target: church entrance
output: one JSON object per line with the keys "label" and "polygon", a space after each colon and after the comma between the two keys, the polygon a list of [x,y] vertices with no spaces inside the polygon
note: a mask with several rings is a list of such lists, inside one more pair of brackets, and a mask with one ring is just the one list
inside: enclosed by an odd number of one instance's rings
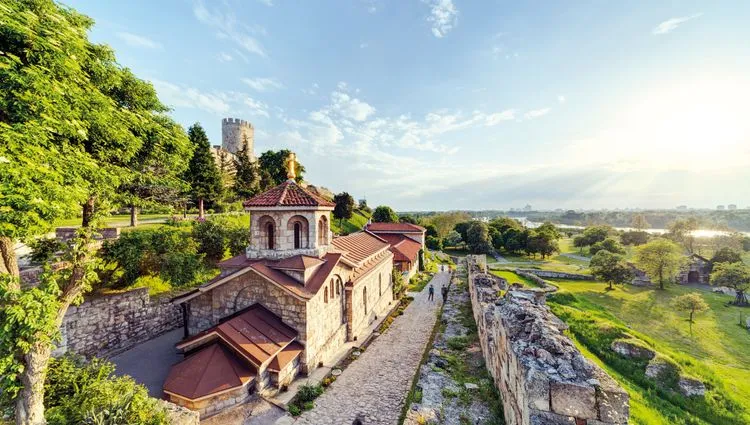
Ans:
{"label": "church entrance", "polygon": [[688,283],[700,283],[700,276],[698,271],[690,271],[688,274]]}

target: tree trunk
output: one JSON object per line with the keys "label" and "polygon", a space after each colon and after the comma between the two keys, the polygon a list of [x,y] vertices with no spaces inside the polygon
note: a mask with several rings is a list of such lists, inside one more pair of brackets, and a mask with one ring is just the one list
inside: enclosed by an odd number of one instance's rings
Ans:
{"label": "tree trunk", "polygon": [[95,199],[94,197],[90,197],[83,206],[82,217],[82,227],[88,227],[91,223],[94,213]]}
{"label": "tree trunk", "polygon": [[19,393],[16,402],[16,425],[39,425],[46,424],[44,413],[44,384],[46,376],[47,367],[51,356],[51,346],[45,343],[39,342],[35,342],[32,346],[27,354],[23,356],[25,369],[20,377],[21,383],[23,387]]}
{"label": "tree trunk", "polygon": [[694,311],[691,310],[689,320],[691,324],[693,321],[693,317]]}
{"label": "tree trunk", "polygon": [[198,218],[202,219],[203,217],[204,219],[204,200],[201,198],[199,198],[198,201],[198,207],[199,213]]}
{"label": "tree trunk", "polygon": [[14,248],[14,240],[8,237],[2,236],[0,239],[0,274],[9,274],[18,277],[20,273],[19,270],[17,258]]}
{"label": "tree trunk", "polygon": [[664,289],[664,285],[663,274],[662,270],[659,270],[659,281],[660,289],[662,290]]}
{"label": "tree trunk", "polygon": [[138,209],[135,205],[131,205],[130,210],[130,227],[137,227],[138,223]]}

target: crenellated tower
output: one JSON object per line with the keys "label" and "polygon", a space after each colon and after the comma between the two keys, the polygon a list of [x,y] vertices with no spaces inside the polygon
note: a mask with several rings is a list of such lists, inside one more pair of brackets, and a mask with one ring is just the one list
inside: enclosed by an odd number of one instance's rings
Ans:
{"label": "crenellated tower", "polygon": [[248,146],[248,154],[252,160],[255,158],[254,151],[254,128],[248,121],[236,118],[224,118],[222,121],[222,148],[234,154],[235,154],[242,148],[243,138],[247,138]]}

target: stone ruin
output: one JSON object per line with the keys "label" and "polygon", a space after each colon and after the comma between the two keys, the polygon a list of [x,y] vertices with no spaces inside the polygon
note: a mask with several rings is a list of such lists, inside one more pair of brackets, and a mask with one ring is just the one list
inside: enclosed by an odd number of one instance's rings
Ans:
{"label": "stone ruin", "polygon": [[514,289],[507,292],[503,298],[499,296],[500,286],[494,276],[483,273],[471,257],[469,263],[469,283],[473,310],[487,367],[499,390],[503,401],[506,422],[510,425],[555,425],[559,424],[596,425],[627,424],[629,417],[629,395],[609,375],[584,357],[575,346],[562,332],[568,327],[544,305],[544,294]]}

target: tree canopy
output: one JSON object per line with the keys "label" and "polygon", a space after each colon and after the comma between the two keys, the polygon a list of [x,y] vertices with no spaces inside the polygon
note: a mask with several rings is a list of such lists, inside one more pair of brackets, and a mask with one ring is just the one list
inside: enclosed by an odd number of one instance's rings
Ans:
{"label": "tree canopy", "polygon": [[746,293],[750,287],[750,267],[741,262],[730,263],[726,262],[724,263],[719,263],[715,265],[711,274],[710,281],[711,285],[728,287],[734,289],[736,294],[734,304],[744,306],[748,304]]}
{"label": "tree canopy", "polygon": [[260,171],[257,162],[251,160],[248,150],[249,149],[247,137],[244,137],[241,149],[237,152],[233,162],[235,173],[233,190],[236,196],[241,199],[247,199],[260,192]]}
{"label": "tree canopy", "polygon": [[376,208],[373,213],[372,218],[373,222],[397,223],[399,222],[399,218],[395,211],[388,206],[382,205]]}
{"label": "tree canopy", "polygon": [[607,250],[599,250],[592,258],[589,265],[593,275],[598,279],[608,283],[608,290],[613,290],[613,284],[623,284],[633,280],[634,274],[630,266],[624,261],[623,257]]}
{"label": "tree canopy", "polygon": [[704,300],[702,296],[698,293],[693,292],[679,296],[673,299],[671,304],[676,310],[689,312],[689,321],[692,325],[694,314],[696,313],[705,311],[709,309],[709,305]]}
{"label": "tree canopy", "polygon": [[[286,148],[278,151],[265,151],[258,159],[258,164],[265,178],[261,186],[261,190],[265,190],[269,188],[280,184],[287,180],[287,162],[292,152]],[[304,180],[305,167],[299,161],[295,161],[296,182],[299,183]]]}
{"label": "tree canopy", "polygon": [[204,217],[204,201],[216,201],[221,195],[223,190],[223,183],[217,166],[210,149],[210,143],[206,134],[200,124],[196,123],[188,129],[188,135],[194,149],[193,155],[189,163],[189,167],[185,176],[191,187],[191,194],[198,206],[199,210],[199,217]]}
{"label": "tree canopy", "polygon": [[650,278],[659,282],[660,289],[664,289],[665,283],[669,281],[673,281],[680,268],[685,262],[685,257],[680,246],[669,240],[664,238],[657,238],[637,248],[635,260],[636,266],[645,271]]}
{"label": "tree canopy", "polygon": [[342,220],[351,218],[352,217],[355,205],[355,202],[352,196],[346,192],[343,192],[335,195],[333,201],[335,205],[333,212],[334,218],[338,219],[341,224]]}

